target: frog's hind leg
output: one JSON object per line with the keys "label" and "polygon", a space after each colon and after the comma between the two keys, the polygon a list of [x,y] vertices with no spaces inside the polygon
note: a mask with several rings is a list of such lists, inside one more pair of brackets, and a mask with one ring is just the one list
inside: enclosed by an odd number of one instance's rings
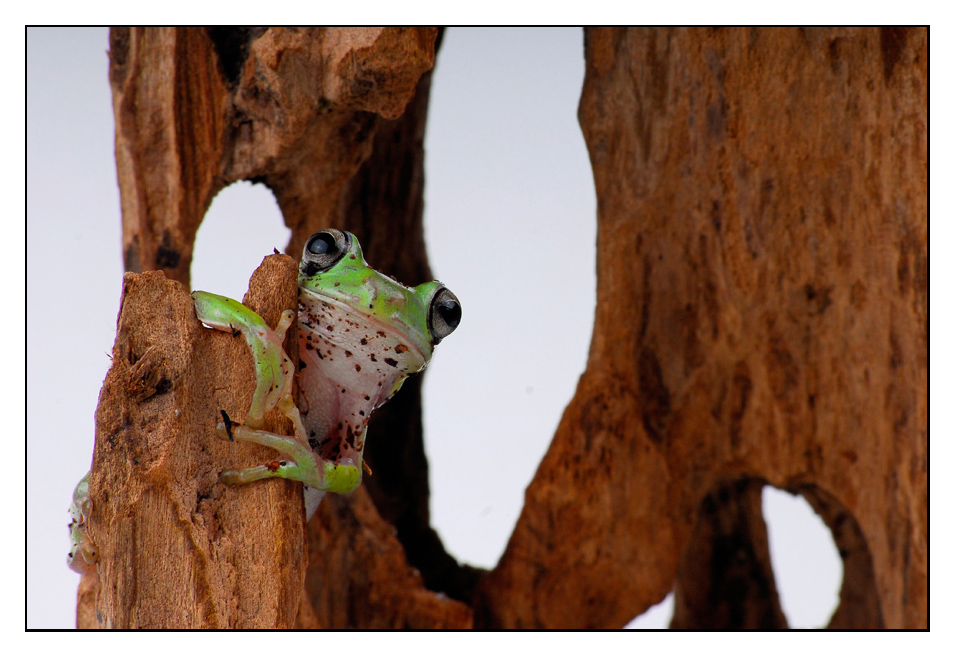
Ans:
{"label": "frog's hind leg", "polygon": [[303,445],[294,437],[280,435],[239,425],[228,426],[221,421],[217,427],[217,434],[222,438],[262,445],[276,450],[291,458],[237,470],[226,470],[221,473],[220,480],[227,484],[242,484],[270,477],[278,477],[300,481],[317,490],[346,494],[355,490],[361,482],[362,473],[359,465],[348,462],[334,463],[323,459],[308,447]]}

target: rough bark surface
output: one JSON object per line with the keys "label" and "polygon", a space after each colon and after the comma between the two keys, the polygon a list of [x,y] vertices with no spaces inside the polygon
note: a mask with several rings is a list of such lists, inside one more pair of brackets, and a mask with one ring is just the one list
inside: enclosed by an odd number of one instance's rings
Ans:
{"label": "rough bark surface", "polygon": [[[469,607],[427,590],[396,537],[362,491],[346,502],[326,504],[305,540],[299,485],[281,481],[229,489],[218,484],[216,474],[227,465],[246,465],[275,458],[271,450],[242,446],[251,456],[239,463],[213,434],[219,408],[237,420],[245,416],[251,394],[251,359],[243,340],[199,327],[186,289],[155,272],[127,279],[116,349],[148,329],[135,355],[116,360],[101,394],[98,417],[113,417],[97,431],[97,456],[108,447],[113,459],[95,458],[90,491],[97,517],[90,530],[104,557],[95,575],[84,579],[79,596],[79,627],[289,627],[293,626],[466,627],[472,623]],[[111,30],[111,78],[116,119],[116,150],[123,207],[124,251],[128,271],[158,270],[187,285],[195,232],[215,193],[234,180],[251,179],[271,187],[292,231],[289,252],[298,254],[309,234],[330,225],[358,232],[369,256],[389,244],[411,244],[393,265],[415,283],[429,276],[421,229],[421,145],[428,87],[421,75],[433,66],[436,28],[288,29],[265,28],[119,29]],[[408,102],[417,97],[421,116],[403,124],[408,135],[389,155],[406,148],[410,155],[389,189],[406,197],[403,224],[375,223],[374,239],[364,240],[354,178],[370,154],[379,120],[388,135],[403,131],[397,120]],[[286,280],[273,280],[269,321],[274,324],[283,308],[296,308],[295,265],[290,263]],[[203,414],[183,412],[179,389],[192,390],[192,378],[210,385],[205,398],[193,400]],[[195,345],[226,339],[233,350],[229,361],[211,360]],[[420,418],[406,411],[398,436],[420,446]],[[161,394],[130,388],[128,370],[135,367],[137,376],[161,380]],[[132,488],[120,486],[147,460],[149,475]],[[255,491],[258,495],[223,508],[217,500]],[[164,403],[140,422],[136,418],[154,397]],[[306,564],[313,565],[307,580],[323,587],[303,596]],[[284,528],[276,535],[276,513],[283,517]],[[366,183],[381,184],[381,176],[365,175]],[[123,452],[115,453],[116,435],[122,435]],[[211,372],[222,372],[221,381],[210,382]],[[243,400],[221,399],[228,390]],[[333,582],[321,583],[330,566]],[[227,526],[244,518],[241,530]],[[210,570],[221,578],[196,576]],[[319,550],[306,559],[306,546]],[[419,180],[409,189],[405,177]]]}
{"label": "rough bark surface", "polygon": [[[119,628],[261,628],[293,626],[305,576],[305,539],[300,484],[273,479],[261,486],[229,487],[218,482],[218,473],[226,467],[242,467],[274,460],[275,451],[221,440],[214,433],[221,408],[236,422],[244,421],[255,385],[251,355],[243,337],[204,328],[196,317],[190,293],[178,282],[168,280],[162,272],[125,275],[122,301],[112,359],[96,413],[96,440],[90,485],[94,511],[89,530],[102,555],[96,573],[84,576],[84,584],[96,594],[81,596],[80,627]],[[269,256],[253,277],[244,302],[274,327],[283,309],[297,306],[296,262],[286,256]],[[270,430],[289,434],[292,425],[274,410],[265,420]],[[297,344],[293,335],[286,350]]]}
{"label": "rough bark surface", "polygon": [[[675,626],[767,627],[781,624],[759,516],[758,496],[747,493],[754,480],[804,494],[830,527],[846,565],[841,601],[831,627],[925,627],[927,623],[927,101],[927,35],[924,29],[594,29],[586,32],[586,77],[579,114],[593,166],[598,200],[598,305],[588,368],[527,494],[524,510],[502,560],[480,589],[475,622],[494,626],[619,627],[676,588]],[[729,599],[756,599],[757,613],[735,613]]]}
{"label": "rough bark surface", "polygon": [[[241,421],[252,393],[251,359],[243,340],[199,326],[186,290],[194,233],[215,192],[237,179],[269,185],[293,233],[288,252],[296,258],[309,234],[328,225],[354,231],[374,266],[412,285],[430,278],[421,225],[424,127],[437,30],[426,28],[312,29],[113,29],[111,64],[127,270],[162,270],[127,276],[112,367],[101,395],[93,469],[91,534],[101,547],[101,565],[79,588],[80,627],[619,627],[676,589],[674,627],[785,627],[772,574],[758,494],[765,483],[805,495],[831,529],[844,561],[844,584],[830,627],[925,627],[927,623],[927,33],[920,29],[595,29],[586,31],[586,76],[579,115],[593,165],[598,201],[598,305],[588,368],[527,493],[524,510],[500,564],[488,575],[456,564],[429,525],[427,471],[421,439],[418,385],[411,381],[372,421],[367,455],[375,474],[351,497],[328,496],[305,533],[299,485],[277,480],[231,489],[216,480],[220,469],[275,458],[270,450],[224,443],[213,434],[219,408]],[[294,263],[271,256],[254,278],[248,299],[273,325],[281,309],[294,306]]]}
{"label": "rough bark surface", "polygon": [[421,74],[433,68],[436,28],[113,28],[110,37],[110,73],[116,129],[116,153],[123,212],[123,247],[127,271],[163,270],[170,278],[188,284],[195,233],[215,194],[230,183],[245,179],[264,183],[272,189],[293,235],[287,252],[300,253],[308,236],[320,229],[340,224],[342,190],[369,154],[378,116],[397,119],[414,93]]}

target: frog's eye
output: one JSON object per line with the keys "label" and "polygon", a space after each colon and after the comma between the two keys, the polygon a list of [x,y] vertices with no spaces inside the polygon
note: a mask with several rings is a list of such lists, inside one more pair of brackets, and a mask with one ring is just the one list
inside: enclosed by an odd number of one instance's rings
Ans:
{"label": "frog's eye", "polygon": [[456,296],[446,288],[440,287],[432,298],[428,313],[428,325],[434,344],[438,344],[441,340],[451,334],[459,325],[461,317],[461,305]]}
{"label": "frog's eye", "polygon": [[309,276],[326,271],[336,264],[349,250],[351,243],[350,234],[336,229],[326,229],[311,236],[307,242],[303,254],[301,269],[305,275]]}

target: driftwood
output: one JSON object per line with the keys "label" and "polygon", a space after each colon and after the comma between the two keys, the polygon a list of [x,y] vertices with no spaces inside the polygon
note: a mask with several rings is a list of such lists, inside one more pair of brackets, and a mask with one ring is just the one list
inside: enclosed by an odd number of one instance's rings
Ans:
{"label": "driftwood", "polygon": [[[100,547],[101,563],[81,584],[77,624],[90,627],[619,627],[676,588],[675,627],[783,627],[758,499],[764,483],[803,494],[829,525],[844,560],[844,585],[831,627],[927,627],[927,35],[924,29],[595,29],[586,31],[586,76],[579,114],[594,170],[598,201],[598,305],[588,368],[526,495],[525,507],[501,561],[490,574],[459,565],[444,550],[428,521],[427,467],[420,437],[419,385],[408,385],[372,421],[368,451],[376,474],[352,497],[329,496],[306,529],[298,484],[278,480],[234,489],[217,483],[217,471],[274,457],[268,450],[222,442],[213,433],[220,408],[241,422],[252,391],[251,359],[242,339],[200,328],[187,293],[193,237],[214,193],[238,179],[269,185],[293,233],[287,252],[297,255],[309,234],[328,225],[355,231],[375,267],[410,283],[429,278],[421,227],[422,143],[437,29],[323,29],[113,29],[110,54],[127,271],[123,300],[112,367],[100,398],[93,469],[91,535]],[[254,277],[247,301],[272,323],[295,299],[293,260],[272,255]]]}

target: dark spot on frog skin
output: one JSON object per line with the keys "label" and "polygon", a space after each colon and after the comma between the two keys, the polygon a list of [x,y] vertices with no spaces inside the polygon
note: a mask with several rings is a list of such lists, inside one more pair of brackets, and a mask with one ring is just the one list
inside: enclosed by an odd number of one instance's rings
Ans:
{"label": "dark spot on frog skin", "polygon": [[364,346],[365,346],[368,344],[368,340],[367,338],[363,338],[360,340],[360,344]]}
{"label": "dark spot on frog skin", "polygon": [[326,328],[329,331],[333,331],[334,329],[332,325],[327,325]]}
{"label": "dark spot on frog skin", "polygon": [[357,363],[356,362],[355,367],[356,372],[361,372],[361,366]]}
{"label": "dark spot on frog skin", "polygon": [[306,368],[306,364],[304,361],[300,360],[299,361],[299,370],[303,370]]}
{"label": "dark spot on frog skin", "polygon": [[383,338],[387,336],[386,335],[383,331],[380,330],[376,332],[378,336]]}
{"label": "dark spot on frog skin", "polygon": [[347,428],[347,431],[345,439],[346,443],[353,449],[355,448],[355,442],[356,434],[352,426],[350,424]]}
{"label": "dark spot on frog skin", "polygon": [[386,358],[385,357],[384,362],[392,367],[397,367],[397,361],[391,358]]}
{"label": "dark spot on frog skin", "polygon": [[371,353],[373,354],[369,354],[369,357],[372,362],[377,362],[377,360],[375,354]]}
{"label": "dark spot on frog skin", "polygon": [[401,354],[406,352],[410,349],[408,347],[402,344],[397,344],[394,349],[397,354]]}
{"label": "dark spot on frog skin", "polygon": [[365,412],[363,410],[359,410],[359,416],[360,414],[363,418],[365,416]]}
{"label": "dark spot on frog skin", "polygon": [[370,401],[370,397],[369,395],[365,395],[364,398],[366,401]]}
{"label": "dark spot on frog skin", "polygon": [[345,352],[346,357],[352,357],[352,352],[345,350],[344,354]]}

